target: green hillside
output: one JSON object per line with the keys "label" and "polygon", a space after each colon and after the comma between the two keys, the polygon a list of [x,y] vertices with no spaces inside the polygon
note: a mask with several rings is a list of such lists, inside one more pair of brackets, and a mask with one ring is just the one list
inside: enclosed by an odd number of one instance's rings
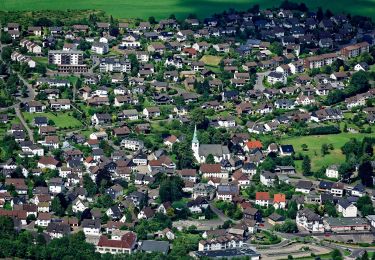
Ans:
{"label": "green hillside", "polygon": [[[184,17],[188,14],[192,13],[196,14],[201,18],[211,14],[223,11],[230,8],[235,8],[239,10],[245,10],[256,4],[260,4],[261,8],[265,8],[279,5],[283,1],[277,0],[184,0],[86,0],[0,0],[0,10],[10,11],[21,10],[46,10],[89,9],[102,10],[118,18],[147,18],[152,15],[158,18],[166,18],[172,13],[179,17]],[[296,1],[297,2],[305,2],[309,7],[314,9],[320,6],[330,9],[336,12],[346,12],[354,14],[359,14],[375,18],[375,0],[334,0],[328,1],[316,0]]]}

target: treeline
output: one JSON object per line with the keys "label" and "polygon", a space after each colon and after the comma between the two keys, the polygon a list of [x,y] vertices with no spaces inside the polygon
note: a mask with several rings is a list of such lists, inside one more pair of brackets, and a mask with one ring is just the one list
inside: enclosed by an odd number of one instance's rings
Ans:
{"label": "treeline", "polygon": [[321,135],[336,134],[340,133],[340,129],[336,126],[331,125],[327,126],[323,126],[311,128],[308,131],[308,135]]}

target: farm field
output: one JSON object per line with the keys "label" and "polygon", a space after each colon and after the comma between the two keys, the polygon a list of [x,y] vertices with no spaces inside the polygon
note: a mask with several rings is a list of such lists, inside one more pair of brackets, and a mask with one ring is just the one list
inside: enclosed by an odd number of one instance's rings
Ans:
{"label": "farm field", "polygon": [[[310,157],[311,161],[312,170],[315,171],[319,169],[323,166],[328,166],[332,164],[337,164],[341,163],[345,161],[345,157],[341,151],[341,147],[348,141],[352,138],[356,138],[360,140],[367,136],[373,136],[373,134],[364,134],[360,133],[356,134],[348,133],[339,133],[341,134],[329,135],[307,136],[286,138],[281,141],[282,144],[289,144],[293,145],[296,153],[301,153]],[[334,149],[329,151],[331,153],[322,157],[321,152],[321,147],[323,143],[328,144],[332,144]],[[301,161],[296,161],[296,167],[298,171],[301,171]],[[301,145],[305,143],[308,147],[308,151],[303,151]]]}
{"label": "farm field", "polygon": [[[102,10],[115,17],[120,18],[140,18],[147,19],[150,15],[159,18],[165,18],[174,13],[178,17],[186,17],[189,13],[197,14],[200,18],[232,8],[240,10],[246,10],[255,4],[260,4],[261,8],[265,8],[277,6],[283,1],[279,0],[191,0],[161,0],[157,1],[151,0],[138,1],[134,0],[114,0],[110,1],[106,0],[57,0],[53,1],[47,0],[2,0],[0,3],[0,10],[5,11],[32,10],[46,10],[89,9]],[[331,1],[313,0],[304,0],[308,7],[314,9],[320,6],[327,8],[335,12],[349,12],[353,14],[359,14],[375,18],[375,0],[335,0]],[[303,2],[297,0],[294,2]]]}
{"label": "farm field", "polygon": [[44,116],[48,118],[50,120],[54,121],[56,127],[61,128],[69,128],[69,127],[73,128],[77,128],[82,126],[82,123],[68,113],[60,112],[55,114],[50,112],[46,113],[32,113],[34,114],[28,113],[23,113],[23,115],[26,121],[30,124],[31,124],[34,118],[37,117]]}
{"label": "farm field", "polygon": [[206,65],[213,66],[218,66],[220,63],[222,59],[222,57],[218,56],[208,55],[204,55],[201,59],[201,61],[205,63]]}

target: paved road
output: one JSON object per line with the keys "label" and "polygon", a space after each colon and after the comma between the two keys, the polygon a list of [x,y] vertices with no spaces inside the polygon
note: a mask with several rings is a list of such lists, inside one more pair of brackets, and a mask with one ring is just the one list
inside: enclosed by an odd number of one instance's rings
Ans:
{"label": "paved road", "polygon": [[26,130],[30,140],[31,141],[34,143],[34,139],[33,132],[29,127],[26,121],[25,121],[23,116],[20,110],[20,108],[18,105],[15,109],[16,114],[19,119],[20,119],[21,123]]}
{"label": "paved road", "polygon": [[265,71],[267,72],[262,72],[256,73],[257,77],[256,82],[254,86],[254,90],[258,90],[263,92],[265,89],[264,84],[263,86],[263,81],[264,77],[268,75],[269,73],[269,71]]}
{"label": "paved road", "polygon": [[225,222],[226,221],[231,220],[230,218],[225,215],[222,211],[215,207],[214,202],[215,201],[210,201],[209,204],[211,210],[219,217],[221,221]]}

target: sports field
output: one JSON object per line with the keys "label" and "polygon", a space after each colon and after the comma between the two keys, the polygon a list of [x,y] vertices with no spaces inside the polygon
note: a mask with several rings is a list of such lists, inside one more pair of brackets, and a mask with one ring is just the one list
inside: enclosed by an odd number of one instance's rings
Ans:
{"label": "sports field", "polygon": [[[0,0],[0,10],[6,11],[27,10],[58,10],[89,9],[102,10],[115,17],[120,18],[141,18],[145,19],[151,16],[158,18],[167,18],[171,13],[181,18],[191,13],[198,15],[201,19],[211,14],[216,13],[232,8],[240,10],[246,10],[255,4],[260,4],[261,8],[275,7],[280,6],[281,0]],[[328,1],[318,0],[307,0],[303,1],[295,0],[295,2],[302,2],[306,3],[308,7],[314,9],[320,6],[324,7],[336,12],[349,12],[353,14],[359,14],[375,18],[375,0],[332,0]]]}

